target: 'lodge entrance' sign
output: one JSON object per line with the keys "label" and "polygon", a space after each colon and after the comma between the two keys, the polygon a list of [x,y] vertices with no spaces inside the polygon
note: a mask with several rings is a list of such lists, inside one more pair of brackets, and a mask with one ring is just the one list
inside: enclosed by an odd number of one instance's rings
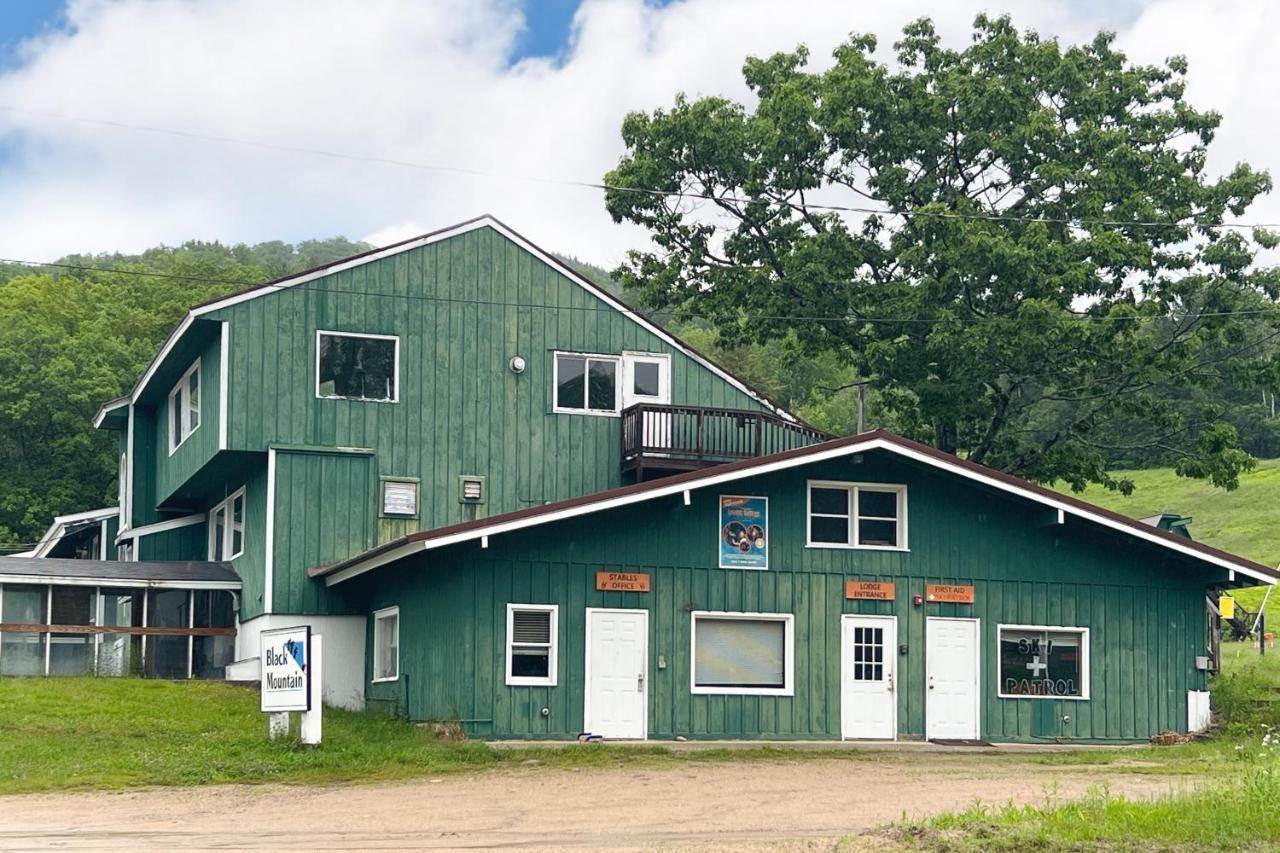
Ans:
{"label": "'lodge entrance' sign", "polygon": [[926,584],[925,595],[925,601],[932,603],[953,603],[972,604],[975,600],[975,593],[973,585],[939,584]]}
{"label": "'lodge entrance' sign", "polygon": [[596,587],[598,591],[650,592],[650,576],[646,573],[631,573],[602,571],[596,573]]}
{"label": "'lodge entrance' sign", "polygon": [[895,586],[894,582],[863,581],[847,580],[845,587],[845,599],[852,599],[887,601],[893,601],[895,592]]}

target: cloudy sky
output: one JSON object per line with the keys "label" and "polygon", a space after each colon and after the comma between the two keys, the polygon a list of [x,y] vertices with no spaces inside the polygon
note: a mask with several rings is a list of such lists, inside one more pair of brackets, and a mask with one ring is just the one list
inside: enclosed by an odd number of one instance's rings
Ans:
{"label": "cloudy sky", "polygon": [[[1155,62],[1178,52],[1191,59],[1191,99],[1226,115],[1211,165],[1220,171],[1243,159],[1280,175],[1280,114],[1269,95],[1280,81],[1280,53],[1272,45],[1280,24],[1280,3],[1267,0],[717,0],[123,0],[14,0],[0,4],[0,257],[43,261],[74,251],[132,250],[194,238],[249,242],[344,235],[381,244],[490,211],[546,247],[609,265],[644,235],[609,221],[599,192],[552,181],[598,181],[622,153],[617,129],[625,112],[668,105],[677,91],[743,97],[742,57],[808,44],[819,63],[852,31],[878,33],[886,49],[905,21],[931,15],[945,36],[961,43],[976,12],[1011,12],[1019,26],[1079,42],[1101,29],[1114,30],[1132,59]],[[1255,206],[1250,221],[1280,221],[1280,196]],[[440,167],[424,169],[370,162],[362,157]],[[309,148],[351,156],[345,159],[280,149]]]}

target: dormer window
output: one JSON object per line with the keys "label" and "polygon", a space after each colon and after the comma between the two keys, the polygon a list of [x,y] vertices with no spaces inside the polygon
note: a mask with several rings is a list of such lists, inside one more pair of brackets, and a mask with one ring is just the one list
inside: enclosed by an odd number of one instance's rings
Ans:
{"label": "dormer window", "polygon": [[398,370],[399,338],[395,336],[325,331],[317,331],[317,363],[316,396],[325,399],[342,399],[379,402],[396,402],[398,398]]}
{"label": "dormer window", "polygon": [[168,398],[169,424],[169,452],[173,453],[196,429],[200,422],[200,362],[197,358],[171,391]]}

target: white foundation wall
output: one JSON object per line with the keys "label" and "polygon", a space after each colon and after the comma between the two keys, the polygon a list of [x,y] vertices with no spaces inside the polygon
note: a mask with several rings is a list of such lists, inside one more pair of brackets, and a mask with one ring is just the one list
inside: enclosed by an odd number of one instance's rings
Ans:
{"label": "white foundation wall", "polygon": [[323,700],[325,704],[350,710],[364,709],[366,616],[334,616],[267,614],[243,622],[239,625],[236,637],[235,662],[226,668],[227,681],[258,681],[260,677],[260,634],[265,630],[309,625],[313,634],[319,634],[324,638],[323,661]]}

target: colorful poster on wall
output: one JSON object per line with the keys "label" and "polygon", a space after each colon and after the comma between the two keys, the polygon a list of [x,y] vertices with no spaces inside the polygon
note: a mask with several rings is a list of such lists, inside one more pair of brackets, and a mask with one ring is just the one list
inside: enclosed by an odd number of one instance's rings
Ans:
{"label": "colorful poster on wall", "polygon": [[719,564],[720,568],[768,569],[767,529],[768,525],[767,497],[720,496]]}

